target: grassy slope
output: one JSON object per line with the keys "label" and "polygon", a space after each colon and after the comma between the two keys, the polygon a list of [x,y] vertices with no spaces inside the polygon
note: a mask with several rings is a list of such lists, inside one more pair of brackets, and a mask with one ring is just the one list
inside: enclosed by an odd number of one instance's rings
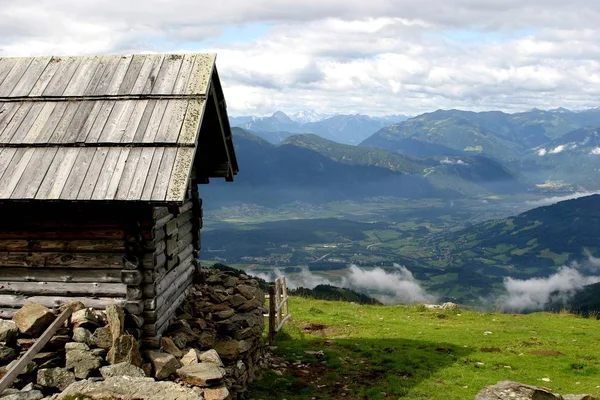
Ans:
{"label": "grassy slope", "polygon": [[[470,399],[485,386],[507,379],[550,388],[556,393],[600,393],[600,355],[596,350],[600,342],[600,322],[571,315],[542,313],[518,315],[464,311],[432,311],[420,306],[369,306],[350,303],[310,300],[294,297],[289,304],[293,319],[278,337],[276,354],[291,362],[282,377],[270,372],[252,387],[250,398],[261,399],[283,398],[288,399],[377,399],[394,398],[427,399]],[[324,351],[324,356],[305,354],[305,351]]]}

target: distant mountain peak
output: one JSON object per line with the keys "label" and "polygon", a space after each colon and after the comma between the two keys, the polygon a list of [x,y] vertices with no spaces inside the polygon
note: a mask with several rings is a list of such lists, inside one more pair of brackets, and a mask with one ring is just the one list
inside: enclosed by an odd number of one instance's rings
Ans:
{"label": "distant mountain peak", "polygon": [[281,111],[277,111],[272,114],[271,118],[275,119],[277,122],[284,123],[292,123],[294,122],[288,115]]}
{"label": "distant mountain peak", "polygon": [[291,116],[291,119],[296,122],[302,124],[312,122],[318,122],[330,116],[328,115],[319,113],[313,110],[301,110]]}

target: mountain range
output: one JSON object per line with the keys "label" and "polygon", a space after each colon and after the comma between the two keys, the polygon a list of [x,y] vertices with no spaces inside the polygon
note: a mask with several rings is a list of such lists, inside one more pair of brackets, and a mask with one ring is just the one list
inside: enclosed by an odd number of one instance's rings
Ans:
{"label": "mountain range", "polygon": [[381,117],[373,117],[366,115],[355,114],[347,115],[323,115],[310,110],[305,110],[295,114],[291,117],[283,112],[278,111],[267,117],[242,116],[230,118],[231,127],[240,127],[257,135],[274,144],[279,143],[294,134],[305,133],[311,133],[316,134],[324,138],[344,144],[358,144],[368,137],[382,128],[388,125],[406,120],[407,116],[399,115],[393,115]]}

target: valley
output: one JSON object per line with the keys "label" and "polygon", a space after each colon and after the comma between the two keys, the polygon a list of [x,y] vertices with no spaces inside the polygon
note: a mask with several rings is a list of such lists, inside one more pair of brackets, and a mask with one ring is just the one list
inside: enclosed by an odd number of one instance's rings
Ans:
{"label": "valley", "polygon": [[[476,113],[442,109],[381,128],[358,146],[338,143],[313,133],[285,135],[281,141],[270,143],[267,136],[233,128],[236,150],[243,171],[232,185],[216,182],[200,190],[207,204],[214,205],[205,212],[202,258],[206,264],[221,262],[267,278],[284,273],[295,286],[312,287],[320,283],[345,286],[388,303],[421,301],[425,298],[456,302],[473,307],[492,309],[506,307],[502,302],[507,295],[507,282],[549,279],[574,264],[583,275],[594,275],[586,266],[590,257],[600,254],[596,239],[599,235],[592,218],[600,201],[593,195],[543,208],[556,202],[595,193],[600,187],[595,175],[600,163],[596,155],[597,131],[593,124],[600,123],[600,111],[570,112],[561,109],[513,114],[497,112]],[[551,300],[550,292],[536,307]],[[263,124],[274,122],[267,118],[253,122]],[[529,311],[527,303],[514,311]],[[285,120],[279,113],[270,119]],[[401,289],[405,283],[414,289]],[[517,294],[525,299],[531,293]]]}

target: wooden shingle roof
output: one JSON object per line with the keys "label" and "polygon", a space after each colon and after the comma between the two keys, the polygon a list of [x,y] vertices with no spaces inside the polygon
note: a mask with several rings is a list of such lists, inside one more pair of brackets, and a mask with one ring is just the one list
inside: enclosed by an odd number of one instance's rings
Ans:
{"label": "wooden shingle roof", "polygon": [[175,203],[183,201],[193,164],[200,181],[216,176],[232,180],[238,169],[232,144],[225,103],[215,65],[215,56],[211,54],[156,54],[150,55],[71,57],[0,58],[0,200],[103,200],[142,201],[154,203]]}

